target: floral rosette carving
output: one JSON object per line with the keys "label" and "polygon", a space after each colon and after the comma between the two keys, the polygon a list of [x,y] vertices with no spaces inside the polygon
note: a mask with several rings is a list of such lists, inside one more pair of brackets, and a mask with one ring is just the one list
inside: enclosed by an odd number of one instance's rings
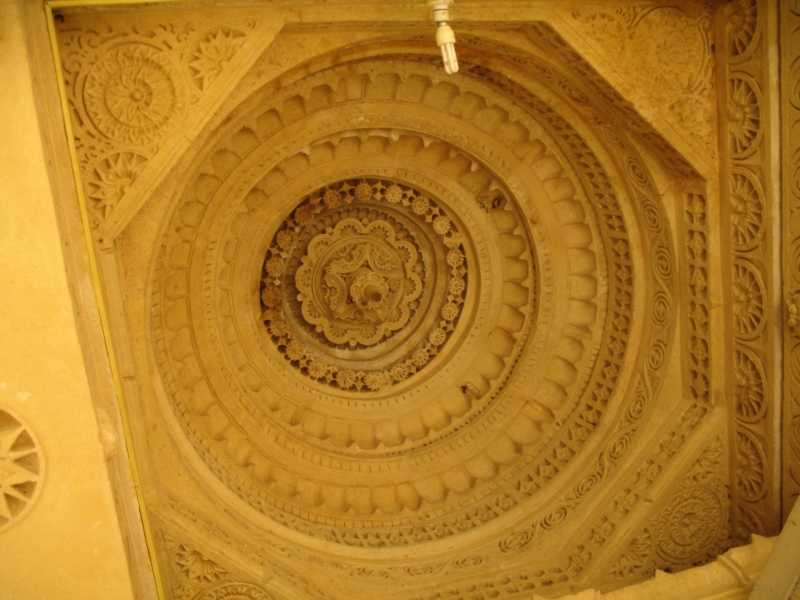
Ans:
{"label": "floral rosette carving", "polygon": [[[464,301],[467,268],[466,257],[457,226],[438,204],[417,190],[390,181],[360,180],[330,185],[303,201],[275,235],[264,264],[261,297],[264,321],[273,341],[294,366],[310,377],[341,389],[375,391],[402,381],[422,369],[446,342],[457,323]],[[401,359],[380,370],[354,370],[341,360],[338,366],[330,355],[317,344],[317,352],[302,340],[321,342],[334,350],[336,355],[358,360],[358,350],[373,347],[404,329],[420,309],[420,299],[427,310],[439,312],[439,320],[423,319],[429,326],[427,336]],[[425,285],[435,285],[429,276],[436,272],[429,258],[423,259],[416,237],[402,223],[403,215],[416,219],[442,241],[437,247],[447,266],[446,294],[425,289]],[[381,202],[406,210],[387,209],[390,221],[382,219]],[[313,223],[320,232],[310,238],[306,232]],[[300,266],[292,267],[292,256],[301,253]],[[300,304],[299,310],[291,306],[295,298]],[[303,329],[314,329],[310,337]],[[370,215],[353,219],[354,214]],[[365,355],[374,361],[376,354]]]}
{"label": "floral rosette carving", "polygon": [[166,54],[154,47],[143,43],[128,43],[109,50],[98,59],[87,76],[84,89],[84,99],[87,112],[94,126],[105,136],[123,144],[139,146],[159,140],[174,129],[183,114],[185,107],[185,92],[181,77]]}
{"label": "floral rosette carving", "polygon": [[661,514],[658,524],[659,538],[659,550],[666,556],[682,560],[690,558],[704,551],[708,544],[716,540],[722,516],[722,509],[719,499],[713,492],[703,488],[691,488],[673,497]]}
{"label": "floral rosette carving", "polygon": [[32,430],[22,419],[5,409],[0,408],[0,533],[22,519],[30,511],[39,495],[44,474],[44,457],[41,447]]}
{"label": "floral rosette carving", "polygon": [[342,219],[330,232],[316,236],[310,244],[305,264],[296,272],[297,287],[302,293],[302,313],[308,322],[322,328],[327,339],[334,344],[372,345],[404,326],[416,305],[414,301],[422,292],[422,280],[413,270],[417,262],[417,252],[413,244],[396,241],[392,226],[384,221]]}
{"label": "floral rosette carving", "polygon": [[239,28],[226,25],[215,25],[200,32],[190,42],[184,58],[192,82],[199,91],[204,91],[214,82],[225,69],[246,40],[246,33]]}

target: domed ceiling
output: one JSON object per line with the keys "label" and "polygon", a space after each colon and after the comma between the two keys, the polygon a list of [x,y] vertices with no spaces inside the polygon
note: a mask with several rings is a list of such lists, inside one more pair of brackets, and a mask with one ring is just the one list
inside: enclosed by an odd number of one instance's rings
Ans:
{"label": "domed ceiling", "polygon": [[[764,450],[749,429],[738,430],[762,464],[739,478],[735,505],[731,498],[728,410],[711,370],[713,330],[709,241],[712,216],[705,175],[666,140],[636,111],[542,19],[519,16],[481,24],[474,16],[458,30],[459,73],[445,75],[424,7],[405,8],[396,25],[354,23],[312,4],[301,17],[226,11],[67,12],[57,27],[79,163],[112,313],[112,327],[159,580],[166,598],[371,599],[417,600],[553,596],[589,587],[609,589],[651,576],[655,568],[678,569],[708,561],[748,532],[768,529],[757,508],[768,486]],[[709,61],[709,16],[668,9],[700,42],[702,67]],[[745,419],[762,420],[768,404],[755,382],[740,399]],[[739,365],[754,377],[764,376],[757,356],[744,348]],[[758,293],[759,275],[741,261],[745,294]],[[742,325],[754,332],[764,324],[752,312]],[[689,135],[685,153],[705,145]]]}

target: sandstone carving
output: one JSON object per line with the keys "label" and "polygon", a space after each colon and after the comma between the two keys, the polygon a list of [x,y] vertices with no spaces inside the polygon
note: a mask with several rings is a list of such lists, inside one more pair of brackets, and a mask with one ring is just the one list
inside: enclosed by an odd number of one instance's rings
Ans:
{"label": "sandstone carving", "polygon": [[[800,380],[800,368],[797,332],[793,325],[791,311],[800,282],[800,274],[796,260],[800,238],[797,222],[792,217],[796,212],[800,198],[800,183],[798,167],[798,141],[796,137],[783,134],[781,140],[782,190],[782,217],[783,223],[781,241],[783,246],[782,270],[784,285],[784,295],[787,311],[784,331],[783,354],[784,383],[782,408],[783,412],[782,435],[785,441],[782,450],[782,487],[783,519],[788,518],[790,508],[800,493]],[[781,72],[785,74],[781,81],[780,94],[781,116],[781,132],[792,131],[800,118],[800,102],[795,92],[800,76],[798,65],[800,46],[791,34],[800,24],[800,10],[793,2],[781,6],[780,23],[780,36]]]}
{"label": "sandstone carving", "polygon": [[7,529],[20,520],[32,509],[40,493],[44,475],[44,457],[41,447],[32,430],[21,418],[8,409],[0,408],[0,532]]}
{"label": "sandstone carving", "polygon": [[[78,165],[110,307],[110,324],[124,370],[133,441],[156,541],[154,550],[172,599],[420,600],[550,596],[595,586],[606,590],[647,579],[658,569],[681,569],[709,561],[752,532],[769,533],[774,526],[775,331],[774,200],[763,162],[772,101],[759,68],[765,35],[758,1],[738,0],[718,10],[655,3],[543,5],[541,16],[498,22],[478,17],[458,28],[459,72],[444,74],[437,50],[396,15],[397,30],[352,24],[324,2],[270,10],[286,21],[273,44],[245,63],[267,13],[218,10],[145,11],[124,23],[117,11],[71,15],[57,28]],[[630,66],[624,77],[604,79],[582,54]],[[580,31],[600,49],[567,43]],[[800,374],[795,348],[786,357]]]}
{"label": "sandstone carving", "polygon": [[727,147],[723,153],[728,178],[722,190],[729,200],[726,206],[730,221],[732,252],[729,259],[732,276],[730,313],[735,343],[728,348],[732,361],[735,392],[730,397],[730,426],[735,432],[736,448],[734,530],[741,540],[750,531],[772,532],[776,530],[775,517],[767,507],[767,494],[774,435],[770,416],[775,410],[775,390],[768,386],[765,376],[773,363],[776,349],[774,331],[766,325],[775,318],[767,299],[777,273],[772,269],[775,239],[769,227],[774,207],[763,169],[766,163],[765,130],[770,120],[769,99],[773,93],[762,71],[767,49],[763,33],[766,4],[753,0],[741,0],[730,4],[718,16],[721,30],[725,32],[725,45],[717,49],[724,76],[719,102],[727,138]]}
{"label": "sandstone carving", "polygon": [[[662,105],[667,107],[667,117],[682,129],[690,142],[713,152],[717,149],[713,137],[713,73],[711,54],[712,36],[710,15],[699,7],[658,5],[649,3],[633,3],[627,6],[612,7],[598,3],[580,3],[570,10],[570,23],[591,39],[602,53],[613,61],[618,68],[624,65],[624,79],[639,85],[644,102],[651,103],[658,111]],[[751,22],[742,23],[743,32],[736,32],[743,43]]]}
{"label": "sandstone carving", "polygon": [[84,102],[93,125],[105,136],[128,145],[143,145],[156,140],[174,128],[183,108],[183,92],[176,69],[161,52],[148,45],[131,43],[117,47],[103,55],[88,73],[84,90]]}

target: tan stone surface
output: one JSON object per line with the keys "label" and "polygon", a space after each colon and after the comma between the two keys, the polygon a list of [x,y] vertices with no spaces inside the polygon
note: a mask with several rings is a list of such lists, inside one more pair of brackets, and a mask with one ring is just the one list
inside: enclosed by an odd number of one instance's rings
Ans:
{"label": "tan stone surface", "polygon": [[716,123],[717,119],[713,52],[714,36],[712,15],[714,10],[710,3],[689,1],[677,4],[653,2],[599,3],[586,2],[557,4],[556,11],[564,20],[564,33],[579,52],[584,53],[596,67],[648,120],[664,122],[666,139],[692,157],[693,164],[704,173],[714,172],[717,155]]}
{"label": "tan stone surface", "polygon": [[[0,298],[0,486],[0,516],[10,506],[13,519],[0,518],[0,597],[12,599],[132,598],[128,569],[114,507],[94,410],[76,334],[72,305],[64,270],[64,262],[33,101],[30,74],[17,3],[13,0],[0,2],[0,124],[0,261],[4,275],[4,290]],[[17,415],[32,432],[32,438],[19,437],[5,410]],[[32,480],[23,473],[37,471],[42,475],[32,496],[21,480]],[[41,449],[38,469],[30,462],[33,438]],[[17,513],[25,498],[33,498],[29,511]]]}
{"label": "tan stone surface", "polygon": [[[678,571],[617,595],[672,593],[682,581],[717,582],[696,596],[741,597],[756,575],[767,540],[724,555],[752,533],[776,534],[781,518],[778,329],[777,188],[767,183],[777,170],[776,87],[767,83],[775,62],[776,14],[767,1],[738,0],[721,9],[704,2],[497,3],[459,2],[453,11],[460,71],[445,76],[423,4],[355,1],[347,5],[319,2],[241,7],[235,5],[63,10],[55,25],[75,148],[102,284],[160,578],[167,599],[435,600],[552,597],[585,589],[582,599],[641,582],[660,570]],[[25,452],[44,451],[45,483],[26,481],[33,509],[2,536],[33,520],[51,475],[46,438],[27,412],[17,422],[35,431]]]}
{"label": "tan stone surface", "polygon": [[[709,564],[673,574],[657,571],[654,578],[648,581],[605,593],[589,590],[560,597],[558,600],[637,600],[643,598],[656,598],[660,600],[742,600],[755,597],[750,595],[753,585],[776,546],[776,538],[766,538],[754,535],[752,541],[747,545],[730,550]],[[531,600],[544,600],[541,596],[534,594]]]}
{"label": "tan stone surface", "polygon": [[[340,16],[309,5],[301,16],[286,12],[287,25],[239,83],[182,157],[160,145],[186,118],[193,42],[210,33],[201,13],[67,14],[58,29],[86,194],[100,243],[116,256],[103,262],[116,344],[136,386],[128,386],[132,420],[167,590],[177,598],[219,586],[250,585],[299,597],[435,597],[450,584],[458,597],[475,588],[494,596],[562,589],[580,580],[614,588],[662,566],[677,568],[708,559],[728,544],[724,414],[711,400],[709,261],[704,245],[711,215],[704,184],[692,169],[581,60],[567,51],[551,26],[534,20],[503,36],[478,19],[460,32],[459,74],[443,80],[439,58],[413,38],[374,30],[353,46],[323,23]],[[128,183],[147,169],[139,156],[170,171],[152,197],[138,198]],[[141,207],[111,244],[106,223],[118,211],[134,211]],[[235,51],[233,30],[215,30],[216,38],[201,48]],[[677,291],[676,267],[688,255],[694,279]],[[676,317],[687,309],[698,315],[680,339]],[[687,343],[693,359],[681,364],[677,343]],[[186,562],[209,566],[199,576]],[[152,364],[152,379],[135,375]],[[691,535],[676,533],[691,521]]]}
{"label": "tan stone surface", "polygon": [[[780,8],[780,61],[782,76],[780,84],[781,136],[782,192],[782,239],[785,255],[795,256],[800,244],[800,222],[797,217],[800,204],[800,131],[800,102],[795,91],[800,79],[798,60],[800,56],[800,7],[795,3],[783,3]],[[785,442],[782,449],[783,507],[783,517],[787,517],[800,492],[800,374],[796,367],[800,350],[798,343],[798,298],[800,294],[800,271],[796,262],[783,260],[785,314],[784,359],[783,367],[789,373],[784,379],[783,394],[784,398],[782,432]]]}

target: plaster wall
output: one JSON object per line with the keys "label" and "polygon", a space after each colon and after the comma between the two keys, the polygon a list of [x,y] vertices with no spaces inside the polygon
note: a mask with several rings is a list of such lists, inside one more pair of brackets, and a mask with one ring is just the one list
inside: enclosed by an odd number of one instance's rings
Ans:
{"label": "plaster wall", "polygon": [[0,5],[0,209],[0,264],[4,280],[0,303],[0,406],[23,418],[40,442],[44,459],[44,479],[38,483],[42,490],[29,513],[4,531],[0,543],[0,596],[3,600],[101,598],[125,600],[133,597],[128,570],[96,419],[77,336],[54,207],[36,115],[32,84],[17,1],[1,0]]}

